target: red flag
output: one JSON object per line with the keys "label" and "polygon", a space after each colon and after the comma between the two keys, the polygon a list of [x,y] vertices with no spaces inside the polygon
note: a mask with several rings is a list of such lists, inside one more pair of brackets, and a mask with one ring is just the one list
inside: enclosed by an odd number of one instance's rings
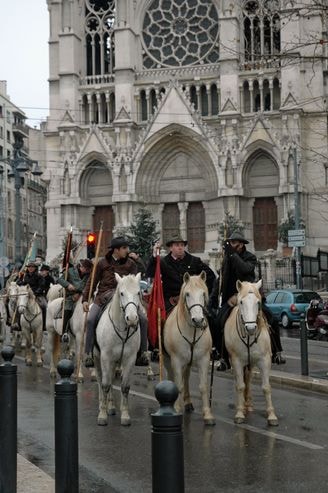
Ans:
{"label": "red flag", "polygon": [[[158,336],[158,325],[166,318],[166,314],[163,293],[161,276],[160,265],[160,257],[161,256],[157,255],[156,260],[156,268],[155,273],[154,280],[148,306],[147,314],[148,318],[148,334],[151,344],[155,347],[157,342]],[[160,309],[160,322],[158,319],[158,313]]]}

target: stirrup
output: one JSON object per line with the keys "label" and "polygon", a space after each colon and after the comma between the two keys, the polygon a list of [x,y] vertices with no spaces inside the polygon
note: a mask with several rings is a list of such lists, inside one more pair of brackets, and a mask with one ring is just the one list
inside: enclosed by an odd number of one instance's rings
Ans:
{"label": "stirrup", "polygon": [[229,368],[229,367],[226,361],[222,358],[217,362],[216,366],[216,370],[218,371],[222,371],[223,372],[228,370]]}
{"label": "stirrup", "polygon": [[148,366],[149,364],[149,358],[147,352],[143,352],[139,357],[137,357],[135,364],[137,366]]}

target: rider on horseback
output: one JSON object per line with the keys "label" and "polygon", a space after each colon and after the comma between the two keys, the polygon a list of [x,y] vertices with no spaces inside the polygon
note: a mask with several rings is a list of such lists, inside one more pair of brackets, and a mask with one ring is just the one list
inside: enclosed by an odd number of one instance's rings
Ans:
{"label": "rider on horseback", "polygon": [[27,264],[27,270],[22,278],[17,281],[17,285],[29,285],[34,294],[39,305],[41,309],[42,313],[43,330],[45,330],[46,316],[47,302],[44,294],[45,290],[45,283],[44,279],[38,272],[38,265],[33,261],[29,261]]}
{"label": "rider on horseback", "polygon": [[67,334],[69,326],[68,323],[73,313],[76,301],[78,300],[89,278],[93,265],[90,259],[85,259],[80,261],[79,267],[75,267],[73,263],[69,262],[67,278],[64,271],[58,281],[58,283],[66,289],[63,323],[63,335]]}
{"label": "rider on horseback", "polygon": [[[256,256],[247,250],[245,245],[249,243],[240,232],[233,232],[224,244],[224,257],[221,272],[222,279],[218,278],[210,295],[209,310],[211,314],[210,321],[210,326],[212,335],[213,343],[221,357],[217,370],[224,371],[230,367],[229,358],[224,342],[223,330],[225,323],[237,301],[236,297],[237,291],[236,284],[237,280],[242,281],[255,282],[255,269],[257,265],[257,260]],[[273,323],[273,319],[270,309],[262,302],[262,310],[267,319],[268,323],[271,325],[270,336],[273,356],[272,357],[273,362],[280,364],[285,363],[285,359],[281,354],[282,350],[278,325]],[[219,308],[219,299],[221,295],[221,305]]]}
{"label": "rider on horseback", "polygon": [[[136,262],[129,256],[129,245],[127,240],[121,236],[112,239],[108,253],[98,263],[96,267],[93,288],[97,288],[97,293],[94,301],[89,311],[88,300],[91,282],[90,278],[83,292],[83,307],[84,311],[89,313],[87,321],[87,333],[85,349],[85,367],[94,367],[93,354],[92,352],[95,340],[95,333],[97,324],[102,311],[103,307],[107,305],[113,296],[117,285],[115,274],[116,273],[122,277],[131,274],[136,275],[138,270]],[[139,316],[141,332],[141,339],[147,339],[147,319],[140,310]]]}

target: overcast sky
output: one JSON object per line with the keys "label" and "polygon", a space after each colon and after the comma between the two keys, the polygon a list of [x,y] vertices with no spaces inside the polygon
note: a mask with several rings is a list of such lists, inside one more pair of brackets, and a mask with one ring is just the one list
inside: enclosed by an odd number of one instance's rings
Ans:
{"label": "overcast sky", "polygon": [[46,0],[11,0],[7,2],[1,0],[0,15],[1,22],[0,33],[0,80],[7,80],[7,91],[12,102],[25,112],[29,119],[28,123],[32,126],[39,125],[41,119],[47,117],[49,104],[48,91],[48,50],[49,20]]}

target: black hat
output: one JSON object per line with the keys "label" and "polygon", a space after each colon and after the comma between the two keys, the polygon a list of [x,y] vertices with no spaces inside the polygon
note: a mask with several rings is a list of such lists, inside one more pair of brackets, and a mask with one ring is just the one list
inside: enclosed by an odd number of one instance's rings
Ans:
{"label": "black hat", "polygon": [[38,267],[37,263],[33,261],[29,261],[26,266],[27,267],[33,267],[37,268]]}
{"label": "black hat", "polygon": [[50,271],[50,267],[48,265],[44,264],[42,264],[40,268],[40,271],[47,270],[45,271]]}
{"label": "black hat", "polygon": [[124,237],[123,236],[119,236],[112,239],[110,244],[109,247],[111,249],[119,248],[122,247],[129,246],[128,240]]}
{"label": "black hat", "polygon": [[237,232],[232,232],[230,236],[226,239],[229,241],[239,241],[245,244],[248,244],[249,242],[249,241],[245,239],[244,235],[240,232],[236,231]]}
{"label": "black hat", "polygon": [[80,260],[80,265],[87,269],[89,269],[91,271],[93,267],[93,264],[91,260],[87,259],[84,259]]}
{"label": "black hat", "polygon": [[174,243],[184,243],[185,247],[186,246],[188,242],[186,240],[182,239],[181,235],[174,235],[166,242],[166,246],[169,247]]}

